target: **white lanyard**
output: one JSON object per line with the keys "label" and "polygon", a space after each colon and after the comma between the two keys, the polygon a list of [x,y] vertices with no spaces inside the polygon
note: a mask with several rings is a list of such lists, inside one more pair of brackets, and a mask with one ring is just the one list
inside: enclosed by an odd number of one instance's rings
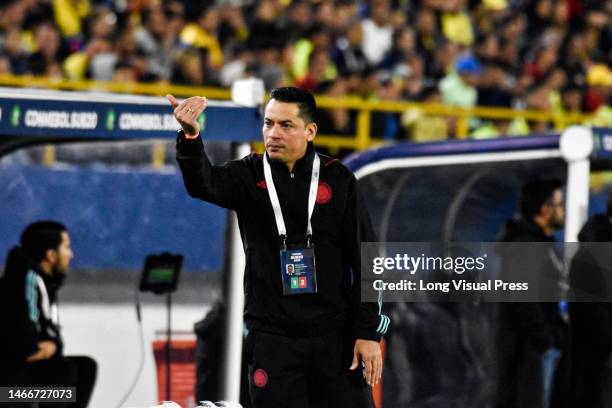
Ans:
{"label": "white lanyard", "polygon": [[[279,234],[283,239],[283,246],[285,246],[286,235],[286,228],[280,204],[274,183],[267,153],[264,156],[264,171],[267,188],[272,205]],[[308,199],[308,217],[307,236],[309,242],[312,235],[312,229],[311,218],[313,213],[317,195],[320,166],[320,160],[317,153],[315,153],[312,169],[311,181]]]}

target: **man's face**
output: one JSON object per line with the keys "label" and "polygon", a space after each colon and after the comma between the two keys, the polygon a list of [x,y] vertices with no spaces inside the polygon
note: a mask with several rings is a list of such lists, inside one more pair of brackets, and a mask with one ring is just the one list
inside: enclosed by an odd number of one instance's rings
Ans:
{"label": "man's face", "polygon": [[564,199],[562,191],[559,189],[554,192],[552,200],[548,205],[551,207],[550,216],[550,224],[553,229],[558,230],[563,228],[565,218]]}
{"label": "man's face", "polygon": [[66,274],[68,270],[70,263],[73,258],[73,251],[72,251],[70,238],[67,232],[62,232],[61,237],[61,241],[57,249],[52,251],[48,255],[48,257],[52,267],[53,275],[57,276]]}
{"label": "man's face", "polygon": [[266,106],[264,122],[262,131],[266,150],[271,160],[278,160],[286,164],[292,164],[304,155],[307,147],[308,142],[314,140],[317,128],[315,123],[305,124],[304,120],[299,116],[299,108],[297,104],[282,102],[271,99]]}

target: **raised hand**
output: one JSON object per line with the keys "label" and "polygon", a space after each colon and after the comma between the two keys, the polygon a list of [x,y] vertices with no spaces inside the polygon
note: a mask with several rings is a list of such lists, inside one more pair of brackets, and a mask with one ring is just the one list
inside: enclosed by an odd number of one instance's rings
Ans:
{"label": "raised hand", "polygon": [[207,105],[207,98],[196,96],[186,99],[180,103],[177,100],[173,95],[167,93],[166,97],[171,104],[174,111],[174,115],[181,126],[186,138],[195,138],[199,135],[200,129],[198,121],[198,117],[205,109]]}

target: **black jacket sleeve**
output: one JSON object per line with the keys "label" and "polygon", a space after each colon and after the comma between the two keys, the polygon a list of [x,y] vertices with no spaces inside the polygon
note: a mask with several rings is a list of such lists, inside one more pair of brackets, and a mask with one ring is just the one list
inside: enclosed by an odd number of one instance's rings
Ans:
{"label": "black jacket sleeve", "polygon": [[382,303],[361,302],[361,242],[375,242],[376,240],[370,217],[364,200],[358,188],[357,182],[353,175],[349,189],[347,205],[342,223],[342,237],[353,275],[353,283],[351,291],[353,310],[356,314],[355,329],[355,338],[360,339],[380,341],[390,322],[389,318],[381,313]]}
{"label": "black jacket sleeve", "polygon": [[32,281],[30,274],[24,274],[19,277],[12,277],[12,279],[3,279],[0,283],[2,298],[2,323],[8,334],[0,341],[2,345],[1,353],[4,360],[21,363],[25,362],[26,358],[38,350],[38,343],[41,339],[39,332],[38,322],[34,321],[32,313],[33,310],[38,310],[37,302],[38,298],[37,290]]}
{"label": "black jacket sleeve", "polygon": [[591,350],[604,358],[612,351],[612,319],[609,310],[609,303],[593,301],[597,298],[605,299],[607,295],[606,290],[605,273],[610,269],[609,265],[601,264],[597,258],[604,260],[608,259],[607,255],[594,256],[584,248],[578,251],[571,263],[569,275],[572,290],[585,291],[576,295],[576,299],[581,301],[569,302],[569,308],[570,320],[572,324],[572,331],[580,332],[582,339],[589,337],[589,346]]}
{"label": "black jacket sleeve", "polygon": [[[558,342],[556,337],[555,328],[553,318],[558,306],[555,302],[548,303],[544,302],[515,302],[504,304],[504,308],[511,311],[510,315],[505,317],[512,320],[518,329],[539,351],[543,352],[552,347]],[[545,260],[546,255],[541,253],[543,247],[535,245],[528,249],[523,249],[522,253],[505,254],[505,272],[504,279],[512,280],[513,271],[532,270],[537,270],[539,276],[543,277],[547,263]],[[517,238],[517,242],[527,242],[534,241],[532,237],[526,236]],[[541,288],[547,288],[545,283]]]}
{"label": "black jacket sleeve", "polygon": [[238,174],[243,166],[243,161],[231,161],[219,166],[213,166],[205,152],[201,136],[194,139],[186,139],[182,131],[177,135],[176,152],[176,157],[183,176],[183,180],[188,194],[192,197],[201,199],[228,209],[236,209],[240,201],[238,195],[240,189],[238,185],[240,178]]}

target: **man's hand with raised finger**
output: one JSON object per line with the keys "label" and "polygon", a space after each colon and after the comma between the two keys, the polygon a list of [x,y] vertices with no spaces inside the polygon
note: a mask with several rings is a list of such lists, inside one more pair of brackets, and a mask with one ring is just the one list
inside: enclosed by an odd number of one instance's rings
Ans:
{"label": "man's hand with raised finger", "polygon": [[169,94],[166,96],[174,110],[174,115],[181,126],[186,138],[196,138],[200,132],[200,127],[198,121],[198,117],[205,109],[207,105],[207,98],[196,96],[186,99],[180,103],[177,100],[173,95]]}

